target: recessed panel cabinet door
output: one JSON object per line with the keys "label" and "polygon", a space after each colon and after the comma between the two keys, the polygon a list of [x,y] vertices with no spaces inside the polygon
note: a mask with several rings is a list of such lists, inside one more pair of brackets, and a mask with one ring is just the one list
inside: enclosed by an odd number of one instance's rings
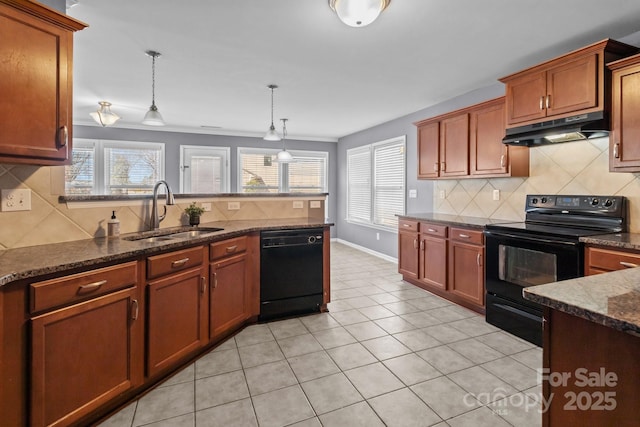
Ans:
{"label": "recessed panel cabinet door", "polygon": [[440,167],[439,163],[440,143],[440,123],[436,121],[428,124],[422,125],[418,127],[418,179],[438,178]]}
{"label": "recessed panel cabinet door", "polygon": [[449,290],[456,295],[467,300],[472,303],[479,306],[484,306],[484,280],[483,247],[454,241],[449,241]]}
{"label": "recessed panel cabinet door", "polygon": [[502,143],[505,133],[505,113],[504,102],[498,102],[495,104],[471,113],[470,136],[470,167],[472,175],[505,174],[508,172],[508,146]]}
{"label": "recessed panel cabinet door", "polygon": [[612,117],[612,123],[613,131],[610,137],[610,167],[611,171],[630,172],[640,172],[640,64],[632,66],[614,70],[612,74],[612,90],[613,94]]}
{"label": "recessed panel cabinet door", "polygon": [[542,118],[546,117],[546,111],[545,106],[547,90],[546,89],[546,72],[532,72],[517,77],[510,80],[506,83],[506,97],[507,119],[508,125],[514,125],[520,123]]}
{"label": "recessed panel cabinet door", "polygon": [[468,175],[469,171],[469,114],[462,114],[441,121],[440,128],[440,161],[440,177],[453,176],[463,176]]}
{"label": "recessed panel cabinet door", "polygon": [[124,392],[142,383],[142,370],[134,368],[141,365],[135,361],[142,357],[143,339],[138,326],[142,320],[137,318],[138,308],[136,297],[136,288],[116,292],[39,316],[32,319],[31,426],[69,425]]}
{"label": "recessed panel cabinet door", "polygon": [[39,164],[61,164],[69,158],[71,151],[72,60],[73,33],[67,30],[16,10],[8,5],[0,3],[0,98],[0,160],[10,158],[16,162]]}
{"label": "recessed panel cabinet door", "polygon": [[417,233],[404,232],[400,231],[398,234],[399,243],[398,252],[398,272],[411,278],[418,279],[419,257],[418,247],[419,245],[419,234]]}
{"label": "recessed panel cabinet door", "polygon": [[445,291],[447,287],[447,240],[444,238],[431,237],[422,235],[420,246],[421,253],[420,258],[420,281],[440,288]]}
{"label": "recessed panel cabinet door", "polygon": [[247,267],[247,255],[245,253],[217,261],[211,264],[210,293],[210,338],[214,339],[238,328],[249,317],[250,307],[248,298]]}
{"label": "recessed panel cabinet door", "polygon": [[598,106],[598,66],[598,55],[593,54],[585,57],[579,58],[551,69],[547,73],[547,93],[545,101],[545,107],[547,111],[547,116],[551,116],[583,110]]}

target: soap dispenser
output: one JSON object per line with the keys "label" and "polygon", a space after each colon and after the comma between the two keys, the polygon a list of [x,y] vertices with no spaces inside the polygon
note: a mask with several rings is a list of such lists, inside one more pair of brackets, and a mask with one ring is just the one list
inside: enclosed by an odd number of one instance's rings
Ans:
{"label": "soap dispenser", "polygon": [[112,215],[109,221],[108,222],[108,236],[112,237],[117,236],[119,236],[120,232],[120,221],[116,218],[115,213],[115,211],[112,211]]}

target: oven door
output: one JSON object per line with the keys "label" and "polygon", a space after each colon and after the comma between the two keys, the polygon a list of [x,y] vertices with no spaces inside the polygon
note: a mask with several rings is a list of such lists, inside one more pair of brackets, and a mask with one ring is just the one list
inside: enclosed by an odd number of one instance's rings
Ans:
{"label": "oven door", "polygon": [[539,309],[539,305],[526,301],[522,296],[522,288],[542,284],[579,277],[583,275],[584,257],[582,243],[565,239],[514,232],[490,230],[485,230],[486,255],[486,289],[488,293]]}

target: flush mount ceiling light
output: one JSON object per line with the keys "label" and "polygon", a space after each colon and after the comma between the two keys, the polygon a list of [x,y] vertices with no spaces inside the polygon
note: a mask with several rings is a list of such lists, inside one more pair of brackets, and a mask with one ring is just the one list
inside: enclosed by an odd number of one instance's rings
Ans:
{"label": "flush mount ceiling light", "polygon": [[111,103],[106,101],[99,102],[100,107],[96,112],[91,112],[90,115],[96,122],[104,127],[113,125],[121,118],[116,114],[111,111]]}
{"label": "flush mount ceiling light", "polygon": [[280,141],[281,139],[277,132],[275,128],[273,119],[274,107],[274,90],[279,86],[272,84],[267,86],[271,91],[271,124],[269,129],[267,133],[263,138],[264,140],[271,141]]}
{"label": "flush mount ceiling light", "polygon": [[293,160],[293,156],[286,150],[285,141],[287,132],[286,129],[286,122],[289,119],[283,118],[279,120],[281,120],[283,129],[282,130],[282,137],[283,147],[282,151],[278,152],[277,155],[277,160],[280,162],[284,163],[289,162]]}
{"label": "flush mount ceiling light", "polygon": [[391,0],[329,0],[329,5],[337,14],[340,20],[347,25],[353,27],[363,27],[368,25],[375,21],[382,11],[389,5]]}
{"label": "flush mount ceiling light", "polygon": [[152,58],[152,103],[142,122],[142,124],[154,126],[164,126],[165,124],[162,117],[155,104],[155,62],[157,57],[161,56],[161,53],[149,50],[149,51],[144,52]]}

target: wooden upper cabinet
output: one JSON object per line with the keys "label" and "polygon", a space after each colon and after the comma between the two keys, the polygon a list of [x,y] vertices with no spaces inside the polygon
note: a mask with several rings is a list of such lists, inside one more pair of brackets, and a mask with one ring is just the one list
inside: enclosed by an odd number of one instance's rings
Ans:
{"label": "wooden upper cabinet", "polygon": [[610,138],[610,150],[609,155],[611,172],[640,172],[640,54],[635,56],[610,64],[609,67],[612,71],[612,132]]}
{"label": "wooden upper cabinet", "polygon": [[462,176],[469,174],[469,159],[469,114],[464,113],[442,120],[440,124],[440,177]]}
{"label": "wooden upper cabinet", "polygon": [[418,127],[418,178],[421,179],[435,178],[439,176],[439,162],[440,126],[439,121],[424,124]]}
{"label": "wooden upper cabinet", "polygon": [[513,127],[590,112],[601,111],[608,112],[610,108],[608,95],[611,87],[610,73],[605,66],[607,62],[622,58],[637,52],[637,48],[610,39],[606,39],[563,56],[500,79],[506,86],[506,105],[507,127]]}
{"label": "wooden upper cabinet", "polygon": [[0,105],[0,162],[46,165],[57,165],[70,163],[72,133],[72,75],[73,31],[82,30],[86,25],[39,4],[25,1],[19,2],[0,2],[0,59],[0,91],[2,98]]}
{"label": "wooden upper cabinet", "polygon": [[501,97],[450,113],[415,123],[418,130],[418,179],[494,177],[529,176],[529,148],[508,146],[502,143],[505,133],[505,98]]}

